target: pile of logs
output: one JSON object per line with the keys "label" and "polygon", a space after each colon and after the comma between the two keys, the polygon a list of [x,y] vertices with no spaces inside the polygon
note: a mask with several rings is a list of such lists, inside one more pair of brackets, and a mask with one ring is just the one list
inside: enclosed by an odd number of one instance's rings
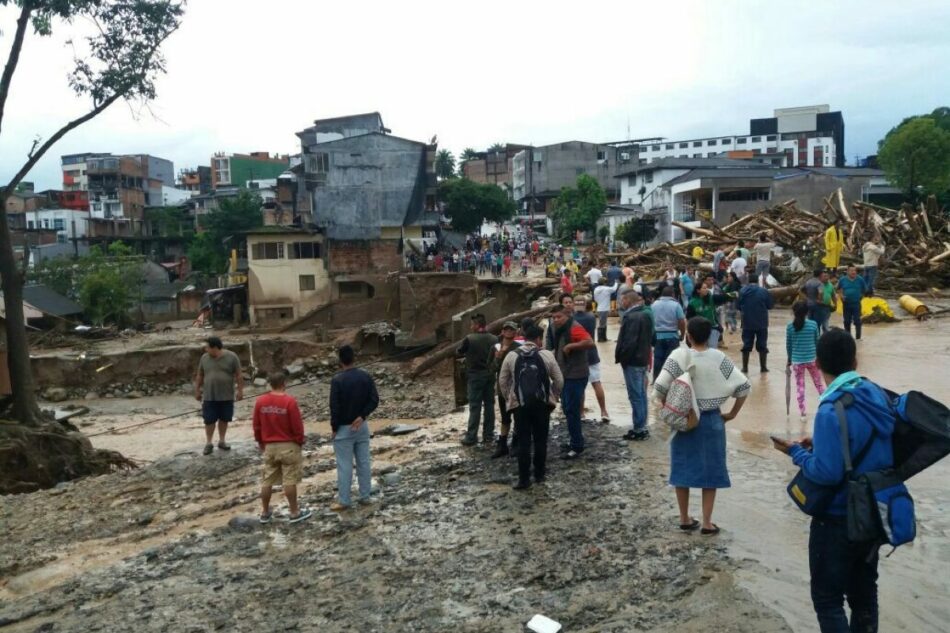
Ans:
{"label": "pile of logs", "polygon": [[[885,289],[916,290],[950,285],[950,228],[945,211],[939,208],[933,195],[916,209],[907,203],[897,210],[855,200],[848,208],[840,189],[824,201],[824,207],[819,214],[799,208],[795,200],[768,207],[722,227],[707,222],[705,229],[673,221],[673,225],[685,231],[691,238],[674,244],[666,242],[638,252],[617,255],[646,280],[661,278],[666,269],[693,266],[709,268],[715,251],[722,250],[728,257],[740,240],[755,240],[763,233],[784,249],[778,261],[773,256],[773,275],[785,277],[779,281],[790,284],[801,282],[819,265],[824,252],[824,232],[833,222],[842,230],[845,246],[841,261],[842,265],[853,263],[862,266],[862,246],[877,233],[887,250],[880,264],[878,287]],[[792,273],[787,265],[793,256],[799,257],[804,269]],[[704,250],[700,260],[693,257],[696,245]]]}

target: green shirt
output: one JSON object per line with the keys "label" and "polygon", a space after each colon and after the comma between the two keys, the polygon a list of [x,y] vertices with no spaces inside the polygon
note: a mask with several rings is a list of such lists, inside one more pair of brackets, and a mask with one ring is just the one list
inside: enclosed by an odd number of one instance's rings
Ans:
{"label": "green shirt", "polygon": [[222,350],[221,354],[215,359],[206,352],[200,359],[198,372],[203,378],[202,389],[203,401],[233,401],[235,397],[235,388],[236,376],[240,374],[241,368],[240,360],[236,354],[228,350]]}

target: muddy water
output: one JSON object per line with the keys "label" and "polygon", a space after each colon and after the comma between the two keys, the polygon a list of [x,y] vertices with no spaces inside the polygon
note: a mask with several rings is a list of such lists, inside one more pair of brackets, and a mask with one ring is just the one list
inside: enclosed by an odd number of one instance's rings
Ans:
{"label": "muddy water", "polygon": [[[788,458],[772,449],[769,435],[796,437],[810,432],[818,395],[811,384],[806,385],[807,421],[800,422],[793,383],[790,416],[785,413],[785,325],[791,314],[783,309],[774,311],[770,331],[770,373],[760,374],[755,353],[749,369],[753,390],[739,417],[729,424],[729,461],[733,488],[720,494],[714,518],[722,528],[732,556],[743,563],[737,575],[739,583],[761,601],[779,612],[796,631],[815,631],[816,625],[810,600],[807,556],[808,518],[796,510],[786,496],[785,487],[795,471]],[[901,547],[890,557],[880,559],[881,631],[946,632],[950,616],[950,519],[950,460],[945,460],[909,482],[917,506],[918,536],[913,544]],[[866,326],[858,350],[859,372],[897,392],[918,389],[948,402],[947,376],[950,371],[950,321],[938,320],[922,323],[910,320],[899,323]],[[599,343],[609,410],[615,424],[630,425],[630,413],[620,368],[612,363],[613,343]],[[741,342],[738,335],[726,336],[727,354],[739,365]],[[659,443],[666,433],[654,427],[654,435]],[[840,315],[834,315],[831,324],[840,326]],[[610,338],[617,336],[611,323]]]}

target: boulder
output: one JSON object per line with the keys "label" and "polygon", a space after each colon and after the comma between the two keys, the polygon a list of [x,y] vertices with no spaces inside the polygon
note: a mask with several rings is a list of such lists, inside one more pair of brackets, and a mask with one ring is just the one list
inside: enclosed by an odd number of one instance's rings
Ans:
{"label": "boulder", "polygon": [[69,395],[66,389],[58,387],[53,387],[47,389],[43,394],[44,399],[50,402],[61,402],[67,400]]}

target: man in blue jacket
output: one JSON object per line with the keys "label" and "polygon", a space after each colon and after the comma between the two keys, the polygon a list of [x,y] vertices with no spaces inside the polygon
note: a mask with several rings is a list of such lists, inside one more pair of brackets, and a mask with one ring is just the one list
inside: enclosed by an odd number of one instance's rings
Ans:
{"label": "man in blue jacket", "polygon": [[768,350],[767,343],[768,339],[769,311],[774,305],[773,299],[768,290],[758,285],[758,278],[750,277],[747,285],[743,287],[738,296],[737,307],[742,313],[742,372],[748,375],[748,362],[753,346],[758,352],[760,363],[760,372],[765,373],[769,371],[766,364]]}
{"label": "man in blue jacket", "polygon": [[[809,543],[809,559],[812,601],[822,633],[878,632],[877,572],[878,560],[878,543],[850,543],[847,536],[845,468],[840,437],[840,427],[833,403],[847,393],[853,401],[846,408],[850,454],[855,475],[893,466],[891,437],[894,429],[895,419],[888,398],[882,389],[856,372],[856,343],[849,333],[835,327],[820,337],[817,347],[817,363],[828,386],[821,398],[814,424],[814,437],[792,443],[773,437],[775,448],[791,456],[795,465],[800,467],[805,477],[816,484],[838,487],[838,491],[825,515],[813,517],[811,524]],[[845,597],[851,610],[850,628],[843,604]]]}

